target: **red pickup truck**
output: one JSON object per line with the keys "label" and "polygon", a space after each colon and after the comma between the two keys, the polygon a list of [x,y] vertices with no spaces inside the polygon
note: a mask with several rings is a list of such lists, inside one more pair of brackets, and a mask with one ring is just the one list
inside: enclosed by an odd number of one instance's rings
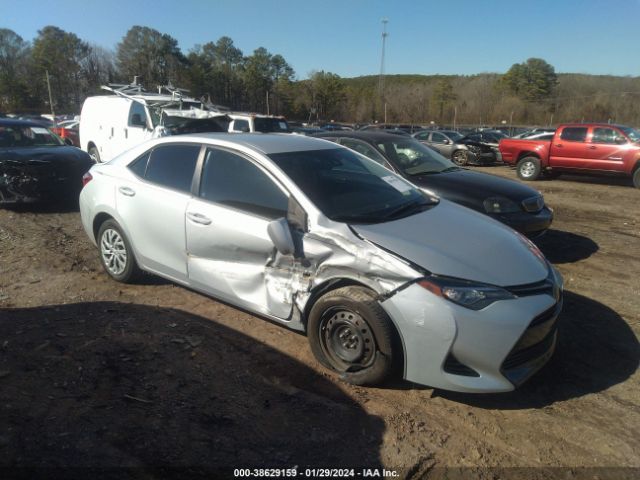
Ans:
{"label": "red pickup truck", "polygon": [[552,141],[510,139],[502,139],[498,146],[504,162],[516,166],[518,177],[524,180],[536,180],[543,175],[552,177],[564,172],[572,172],[617,174],[631,177],[635,187],[640,188],[640,131],[628,126],[604,124],[565,124],[558,127]]}

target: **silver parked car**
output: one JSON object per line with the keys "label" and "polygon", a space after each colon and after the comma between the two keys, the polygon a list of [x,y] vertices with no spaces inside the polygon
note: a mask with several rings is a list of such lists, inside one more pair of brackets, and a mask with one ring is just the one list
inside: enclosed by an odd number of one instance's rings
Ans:
{"label": "silver parked car", "polygon": [[465,137],[458,132],[451,130],[424,130],[414,133],[412,136],[422,143],[427,145],[435,149],[446,158],[451,159],[454,152],[462,150],[466,151],[467,149],[466,145],[458,144],[457,141]]}
{"label": "silver parked car", "polygon": [[142,269],[225,301],[307,334],[312,350],[319,362],[353,384],[381,383],[398,368],[407,380],[444,389],[471,392],[511,391],[541,367],[550,358],[556,343],[556,320],[561,307],[562,278],[532,243],[511,229],[480,214],[425,193],[377,163],[335,143],[307,137],[264,134],[203,134],[161,138],[138,146],[107,163],[94,166],[86,176],[80,199],[82,222],[88,236],[98,247],[101,262],[109,275],[120,282],[133,281]]}

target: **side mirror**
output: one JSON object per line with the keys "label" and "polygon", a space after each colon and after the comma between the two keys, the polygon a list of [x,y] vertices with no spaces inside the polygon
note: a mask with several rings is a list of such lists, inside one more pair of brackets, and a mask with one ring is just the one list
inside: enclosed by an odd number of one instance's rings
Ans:
{"label": "side mirror", "polygon": [[284,218],[280,218],[272,221],[267,225],[267,233],[278,251],[283,255],[290,255],[295,253],[295,247],[288,221]]}

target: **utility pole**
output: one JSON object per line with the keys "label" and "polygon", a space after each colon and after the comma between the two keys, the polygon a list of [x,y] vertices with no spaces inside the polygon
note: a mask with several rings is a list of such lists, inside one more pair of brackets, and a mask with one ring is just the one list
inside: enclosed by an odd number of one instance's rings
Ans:
{"label": "utility pole", "polygon": [[52,94],[51,90],[49,74],[48,70],[46,70],[46,78],[47,82],[49,99],[51,112],[52,116],[52,120],[55,127],[56,123],[54,109],[52,98]]}
{"label": "utility pole", "polygon": [[384,123],[387,123],[387,110],[385,94],[384,85],[384,75],[385,73],[384,68],[385,56],[386,38],[388,34],[386,30],[386,26],[388,22],[388,18],[383,18],[382,21],[383,26],[382,39],[381,63],[380,67],[379,84],[379,93],[383,107],[384,113]]}

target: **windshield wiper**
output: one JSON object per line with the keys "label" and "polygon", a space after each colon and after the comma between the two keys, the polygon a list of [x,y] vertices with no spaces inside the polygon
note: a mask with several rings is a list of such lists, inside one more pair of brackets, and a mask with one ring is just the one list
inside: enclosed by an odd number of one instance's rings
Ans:
{"label": "windshield wiper", "polygon": [[440,173],[444,173],[445,172],[461,170],[463,168],[456,166],[450,166],[452,167],[448,167],[443,170],[440,171]]}
{"label": "windshield wiper", "polygon": [[396,208],[391,210],[383,215],[384,219],[392,218],[405,213],[409,214],[413,214],[423,210],[426,207],[437,204],[437,201],[418,201],[404,204]]}

